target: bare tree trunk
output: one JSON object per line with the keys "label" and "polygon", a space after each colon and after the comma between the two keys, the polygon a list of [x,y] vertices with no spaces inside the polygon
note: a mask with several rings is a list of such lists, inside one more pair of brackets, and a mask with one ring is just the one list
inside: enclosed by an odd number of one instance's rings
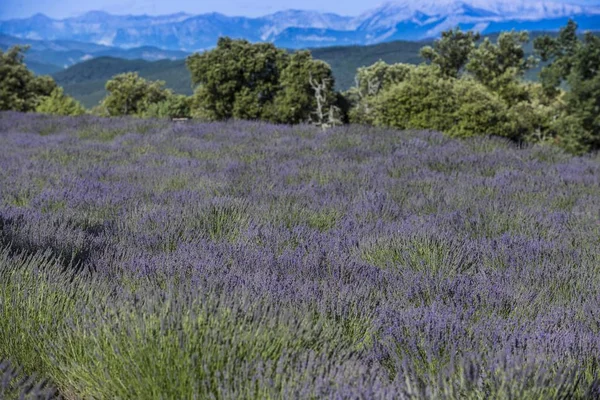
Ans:
{"label": "bare tree trunk", "polygon": [[320,82],[314,79],[311,74],[309,77],[309,83],[314,91],[317,104],[316,109],[312,114],[313,114],[315,118],[311,118],[311,122],[316,125],[321,127],[324,130],[332,126],[341,125],[341,121],[339,118],[340,111],[337,106],[331,105],[326,109],[328,102],[327,95],[331,79],[322,79]]}

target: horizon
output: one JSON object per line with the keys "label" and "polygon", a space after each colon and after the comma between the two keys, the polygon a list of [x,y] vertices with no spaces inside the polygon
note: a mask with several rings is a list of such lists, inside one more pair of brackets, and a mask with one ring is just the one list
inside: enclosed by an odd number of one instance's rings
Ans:
{"label": "horizon", "polygon": [[[114,0],[103,0],[101,5],[97,3],[94,7],[81,8],[80,2],[75,0],[65,0],[58,4],[49,0],[25,0],[19,1],[9,0],[0,5],[0,20],[21,19],[30,18],[38,14],[42,14],[51,19],[60,20],[78,17],[93,12],[102,12],[115,16],[148,16],[152,17],[179,14],[187,14],[191,16],[215,13],[231,17],[239,17],[256,18],[286,11],[302,11],[334,14],[345,17],[354,17],[388,3],[396,3],[392,1],[380,1],[371,7],[363,6],[364,2],[357,0],[347,2],[342,5],[336,2],[330,2],[328,7],[323,7],[323,2],[318,0],[299,1],[282,3],[275,0],[263,0],[252,2],[245,0],[236,0],[224,3],[216,1],[205,2],[200,5],[189,0],[175,0],[166,4],[151,0],[134,1],[130,0],[124,3]],[[548,0],[552,3],[564,3],[583,6],[600,6],[600,0],[575,0],[567,2]],[[516,2],[531,3],[520,0],[512,0]],[[285,4],[285,7],[280,7],[276,3]]]}

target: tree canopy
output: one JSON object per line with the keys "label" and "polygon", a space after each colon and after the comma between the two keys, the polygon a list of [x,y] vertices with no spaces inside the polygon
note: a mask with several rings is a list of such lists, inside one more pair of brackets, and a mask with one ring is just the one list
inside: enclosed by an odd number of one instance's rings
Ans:
{"label": "tree canopy", "polygon": [[24,53],[29,47],[15,46],[4,52],[0,49],[0,110],[10,110],[26,112],[35,110],[38,105],[43,98],[50,95],[57,86],[53,79],[48,76],[35,76],[27,67],[24,62]]}
{"label": "tree canopy", "polygon": [[242,119],[258,119],[282,123],[292,123],[307,122],[317,106],[316,96],[310,83],[311,79],[321,82],[327,82],[326,95],[330,103],[335,98],[333,90],[334,82],[330,67],[326,63],[313,59],[309,51],[301,51],[291,55],[269,43],[259,43],[253,44],[245,40],[235,40],[226,37],[220,38],[215,49],[190,56],[186,61],[192,77],[192,81],[197,87],[193,96],[192,107],[193,115],[207,120]]}
{"label": "tree canopy", "polygon": [[480,34],[470,31],[464,32],[458,27],[454,29],[442,32],[441,38],[434,42],[433,46],[427,46],[421,49],[420,55],[427,61],[439,67],[442,74],[447,77],[457,78],[465,66],[471,53],[475,48],[475,44],[480,38]]}
{"label": "tree canopy", "polygon": [[85,113],[85,109],[81,104],[71,97],[64,94],[63,88],[57,86],[50,95],[42,99],[36,110],[37,112],[42,113],[67,116],[65,115],[81,115]]}
{"label": "tree canopy", "polygon": [[148,81],[141,77],[135,72],[130,72],[121,74],[115,76],[106,83],[106,89],[109,93],[102,103],[110,116],[129,115],[136,115],[141,116],[148,108],[152,104],[166,100],[168,96],[172,94],[169,90],[164,89],[164,81]]}

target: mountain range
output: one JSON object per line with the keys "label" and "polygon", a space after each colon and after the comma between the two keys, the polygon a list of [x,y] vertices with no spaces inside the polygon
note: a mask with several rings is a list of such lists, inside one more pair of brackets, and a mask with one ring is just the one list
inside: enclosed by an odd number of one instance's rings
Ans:
{"label": "mountain range", "polygon": [[0,50],[6,50],[14,45],[29,46],[25,58],[28,67],[38,74],[50,74],[73,65],[93,58],[104,57],[115,57],[130,60],[141,59],[149,61],[184,59],[189,53],[176,50],[165,50],[150,46],[123,49],[118,47],[101,45],[70,40],[33,40],[0,34]]}
{"label": "mountain range", "polygon": [[[513,29],[535,31],[557,30],[566,23],[568,18],[574,18],[582,30],[600,30],[600,5],[583,5],[549,0],[537,1],[515,0],[399,0],[383,4],[356,17],[302,10],[288,10],[256,18],[223,15],[218,13],[195,15],[184,13],[158,16],[140,15],[113,15],[100,11],[94,11],[75,17],[57,20],[39,13],[29,18],[0,21],[0,33],[21,39],[82,42],[125,49],[150,48],[189,52],[213,48],[219,36],[244,38],[253,42],[266,41],[287,49],[348,45],[365,45],[397,40],[410,40],[417,41],[437,37],[442,31],[456,26],[479,31],[485,34]],[[81,49],[91,55],[91,49]]]}

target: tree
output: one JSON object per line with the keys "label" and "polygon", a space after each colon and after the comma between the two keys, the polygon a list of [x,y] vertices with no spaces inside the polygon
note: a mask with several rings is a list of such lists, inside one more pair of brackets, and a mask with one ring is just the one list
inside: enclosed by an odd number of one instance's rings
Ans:
{"label": "tree", "polygon": [[525,99],[526,95],[519,84],[525,72],[533,66],[536,62],[534,58],[525,58],[525,52],[522,46],[529,42],[529,36],[527,32],[502,32],[494,45],[487,37],[470,55],[465,69],[479,81],[494,91],[498,92],[509,103]]}
{"label": "tree", "polygon": [[314,95],[316,103],[316,108],[311,114],[310,122],[320,127],[324,130],[335,125],[341,125],[340,110],[334,103],[335,99],[330,97],[332,84],[331,79],[325,79],[317,80],[311,76],[309,76],[309,83],[314,92]]}
{"label": "tree", "polygon": [[298,51],[291,56],[287,65],[281,73],[279,84],[281,89],[275,97],[274,108],[275,114],[269,118],[274,122],[287,123],[299,123],[309,121],[313,112],[317,107],[317,100],[311,80],[318,82],[330,82],[320,93],[328,100],[322,107],[328,108],[337,102],[333,88],[333,75],[330,67],[325,62],[313,59],[310,51]]}
{"label": "tree", "polygon": [[36,112],[64,116],[70,115],[75,116],[85,114],[85,109],[81,104],[71,97],[64,94],[63,88],[57,86],[49,96],[45,97],[36,108]]}
{"label": "tree", "polygon": [[459,137],[467,137],[481,135],[491,135],[515,138],[514,131],[507,128],[507,106],[497,94],[491,91],[482,84],[473,79],[463,78],[455,81],[453,87],[453,92],[457,102],[457,108],[453,115],[455,123],[451,126],[447,132],[448,136]]}
{"label": "tree", "polygon": [[553,38],[547,35],[540,36],[534,40],[534,50],[540,57],[542,61],[546,62],[551,61],[551,63],[543,68],[540,75],[540,80],[545,90],[550,94],[558,94],[557,89],[569,76],[573,63],[573,59],[578,50],[580,43],[577,34],[578,25],[570,18],[567,25],[559,30],[559,34],[557,38]]}
{"label": "tree", "polygon": [[432,64],[439,66],[442,74],[447,77],[457,78],[467,62],[471,53],[475,48],[475,44],[480,38],[480,34],[470,31],[464,32],[458,27],[453,30],[444,31],[440,40],[435,41],[433,47],[427,46],[421,49],[421,57]]}
{"label": "tree", "polygon": [[57,86],[53,79],[47,76],[37,77],[27,68],[24,62],[24,53],[29,47],[14,46],[6,52],[0,51],[0,110],[10,110],[26,112],[35,110],[42,98],[50,95]]}
{"label": "tree", "polygon": [[374,116],[373,112],[374,108],[374,100],[379,93],[387,89],[393,85],[403,81],[416,66],[400,63],[392,64],[388,64],[381,60],[369,66],[358,68],[355,80],[355,87],[351,88],[346,94],[351,104],[351,109],[349,113],[350,122],[354,123],[371,124],[373,123]]}
{"label": "tree", "polygon": [[513,138],[533,143],[552,143],[555,133],[554,122],[562,117],[564,113],[564,100],[561,98],[549,97],[544,90],[540,83],[521,83],[522,90],[527,94],[527,99],[513,104],[507,110],[506,130]]}
{"label": "tree", "polygon": [[193,84],[198,85],[195,91],[192,106],[192,111],[195,116],[210,120],[221,120],[230,118],[253,119],[269,119],[273,114],[272,104],[279,89],[279,82],[281,71],[286,67],[289,57],[284,50],[278,49],[272,44],[268,43],[252,44],[245,40],[233,40],[223,36],[218,41],[216,48],[201,54],[197,53],[189,57],[186,63],[191,75]]}
{"label": "tree", "polygon": [[587,33],[582,44],[578,48],[572,59],[572,66],[567,80],[570,90],[566,95],[567,111],[569,114],[580,120],[581,126],[585,132],[581,134],[581,144],[586,148],[593,150],[600,149],[600,38],[591,33]]}
{"label": "tree", "polygon": [[458,108],[458,104],[454,89],[456,78],[448,78],[443,75],[440,67],[422,65],[414,69],[402,82],[388,88],[375,97],[374,106],[374,125],[385,126],[403,129],[433,129],[448,133],[455,123],[454,114]]}
{"label": "tree", "polygon": [[160,102],[150,104],[141,116],[148,118],[187,118],[191,116],[191,98],[184,95],[178,95],[170,94],[166,99]]}
{"label": "tree", "polygon": [[257,119],[283,123],[293,123],[308,122],[317,105],[317,100],[310,79],[328,83],[322,93],[328,101],[327,108],[334,105],[337,99],[334,89],[334,82],[330,66],[322,61],[312,59],[310,51],[299,51],[291,55],[269,43],[252,44],[245,40],[235,40],[226,37],[220,38],[215,49],[188,57],[187,66],[192,76],[192,82],[197,85],[192,102],[192,115],[209,120],[220,120],[232,118],[243,119]]}
{"label": "tree", "polygon": [[148,108],[151,104],[163,101],[173,93],[163,88],[165,83],[162,81],[148,81],[138,76],[137,72],[118,74],[106,83],[106,89],[109,93],[102,103],[110,116],[131,115],[136,115],[141,116]]}
{"label": "tree", "polygon": [[582,41],[577,35],[577,24],[570,19],[566,26],[561,29],[556,40],[545,35],[535,40],[534,47],[543,60],[549,62],[540,75],[543,87],[549,96],[557,96],[561,93],[560,86],[566,83],[569,90],[564,97],[565,105],[564,112],[560,119],[553,124],[555,131],[555,142],[572,152],[581,153],[586,151],[600,149],[600,38],[592,33],[587,33]]}

